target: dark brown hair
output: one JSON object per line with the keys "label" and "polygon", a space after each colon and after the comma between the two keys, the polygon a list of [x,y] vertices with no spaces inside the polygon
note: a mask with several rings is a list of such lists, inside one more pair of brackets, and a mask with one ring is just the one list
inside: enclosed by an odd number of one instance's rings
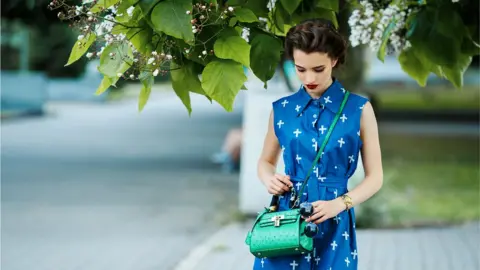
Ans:
{"label": "dark brown hair", "polygon": [[324,19],[307,19],[295,26],[294,26],[287,32],[285,40],[285,53],[287,58],[293,60],[293,53],[294,49],[298,49],[306,53],[318,52],[325,53],[333,60],[337,59],[336,68],[345,62],[347,47],[347,41],[338,31],[334,26],[331,21]]}

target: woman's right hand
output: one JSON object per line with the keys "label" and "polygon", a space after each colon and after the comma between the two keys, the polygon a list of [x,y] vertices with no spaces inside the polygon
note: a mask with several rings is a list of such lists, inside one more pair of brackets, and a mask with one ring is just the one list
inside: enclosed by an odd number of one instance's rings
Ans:
{"label": "woman's right hand", "polygon": [[290,191],[290,189],[293,185],[291,181],[290,182],[290,177],[285,175],[275,173],[271,176],[264,182],[266,187],[267,187],[268,192],[273,195],[280,195],[286,192]]}

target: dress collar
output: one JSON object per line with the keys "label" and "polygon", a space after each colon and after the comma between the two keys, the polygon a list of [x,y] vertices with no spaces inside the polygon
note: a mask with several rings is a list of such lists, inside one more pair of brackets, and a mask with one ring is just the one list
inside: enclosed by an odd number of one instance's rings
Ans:
{"label": "dress collar", "polygon": [[300,88],[295,95],[296,102],[302,107],[298,110],[297,117],[310,105],[317,106],[328,109],[334,113],[337,113],[340,107],[346,90],[343,87],[334,77],[333,82],[321,96],[317,99],[312,98],[308,93],[303,84]]}

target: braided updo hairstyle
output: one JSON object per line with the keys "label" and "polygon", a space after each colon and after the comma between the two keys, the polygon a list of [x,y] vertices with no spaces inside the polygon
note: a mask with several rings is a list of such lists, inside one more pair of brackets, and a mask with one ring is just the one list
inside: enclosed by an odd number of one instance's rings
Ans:
{"label": "braided updo hairstyle", "polygon": [[326,53],[332,60],[337,60],[337,63],[335,67],[341,66],[345,62],[347,47],[348,47],[346,39],[342,36],[334,26],[331,21],[324,19],[307,19],[289,29],[286,35],[285,42],[285,53],[287,58],[293,60],[293,51],[296,49],[300,50],[308,54],[314,52]]}

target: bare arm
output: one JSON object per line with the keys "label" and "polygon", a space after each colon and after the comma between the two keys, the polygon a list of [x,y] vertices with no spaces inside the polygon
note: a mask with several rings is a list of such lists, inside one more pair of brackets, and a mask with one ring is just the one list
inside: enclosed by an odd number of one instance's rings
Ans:
{"label": "bare arm", "polygon": [[379,142],[378,127],[374,111],[370,103],[368,101],[364,107],[361,118],[361,125],[360,132],[363,143],[363,147],[361,151],[362,158],[365,174],[365,179],[357,186],[346,194],[352,198],[354,206],[362,203],[367,200],[380,190],[383,184],[383,173],[380,144]]}
{"label": "bare arm", "polygon": [[263,147],[257,166],[257,172],[258,176],[267,189],[271,194],[281,194],[285,191],[289,190],[287,186],[291,186],[292,185],[288,177],[280,174],[276,174],[276,168],[281,150],[279,143],[274,131],[273,120],[273,110],[270,114],[267,133],[265,137]]}

